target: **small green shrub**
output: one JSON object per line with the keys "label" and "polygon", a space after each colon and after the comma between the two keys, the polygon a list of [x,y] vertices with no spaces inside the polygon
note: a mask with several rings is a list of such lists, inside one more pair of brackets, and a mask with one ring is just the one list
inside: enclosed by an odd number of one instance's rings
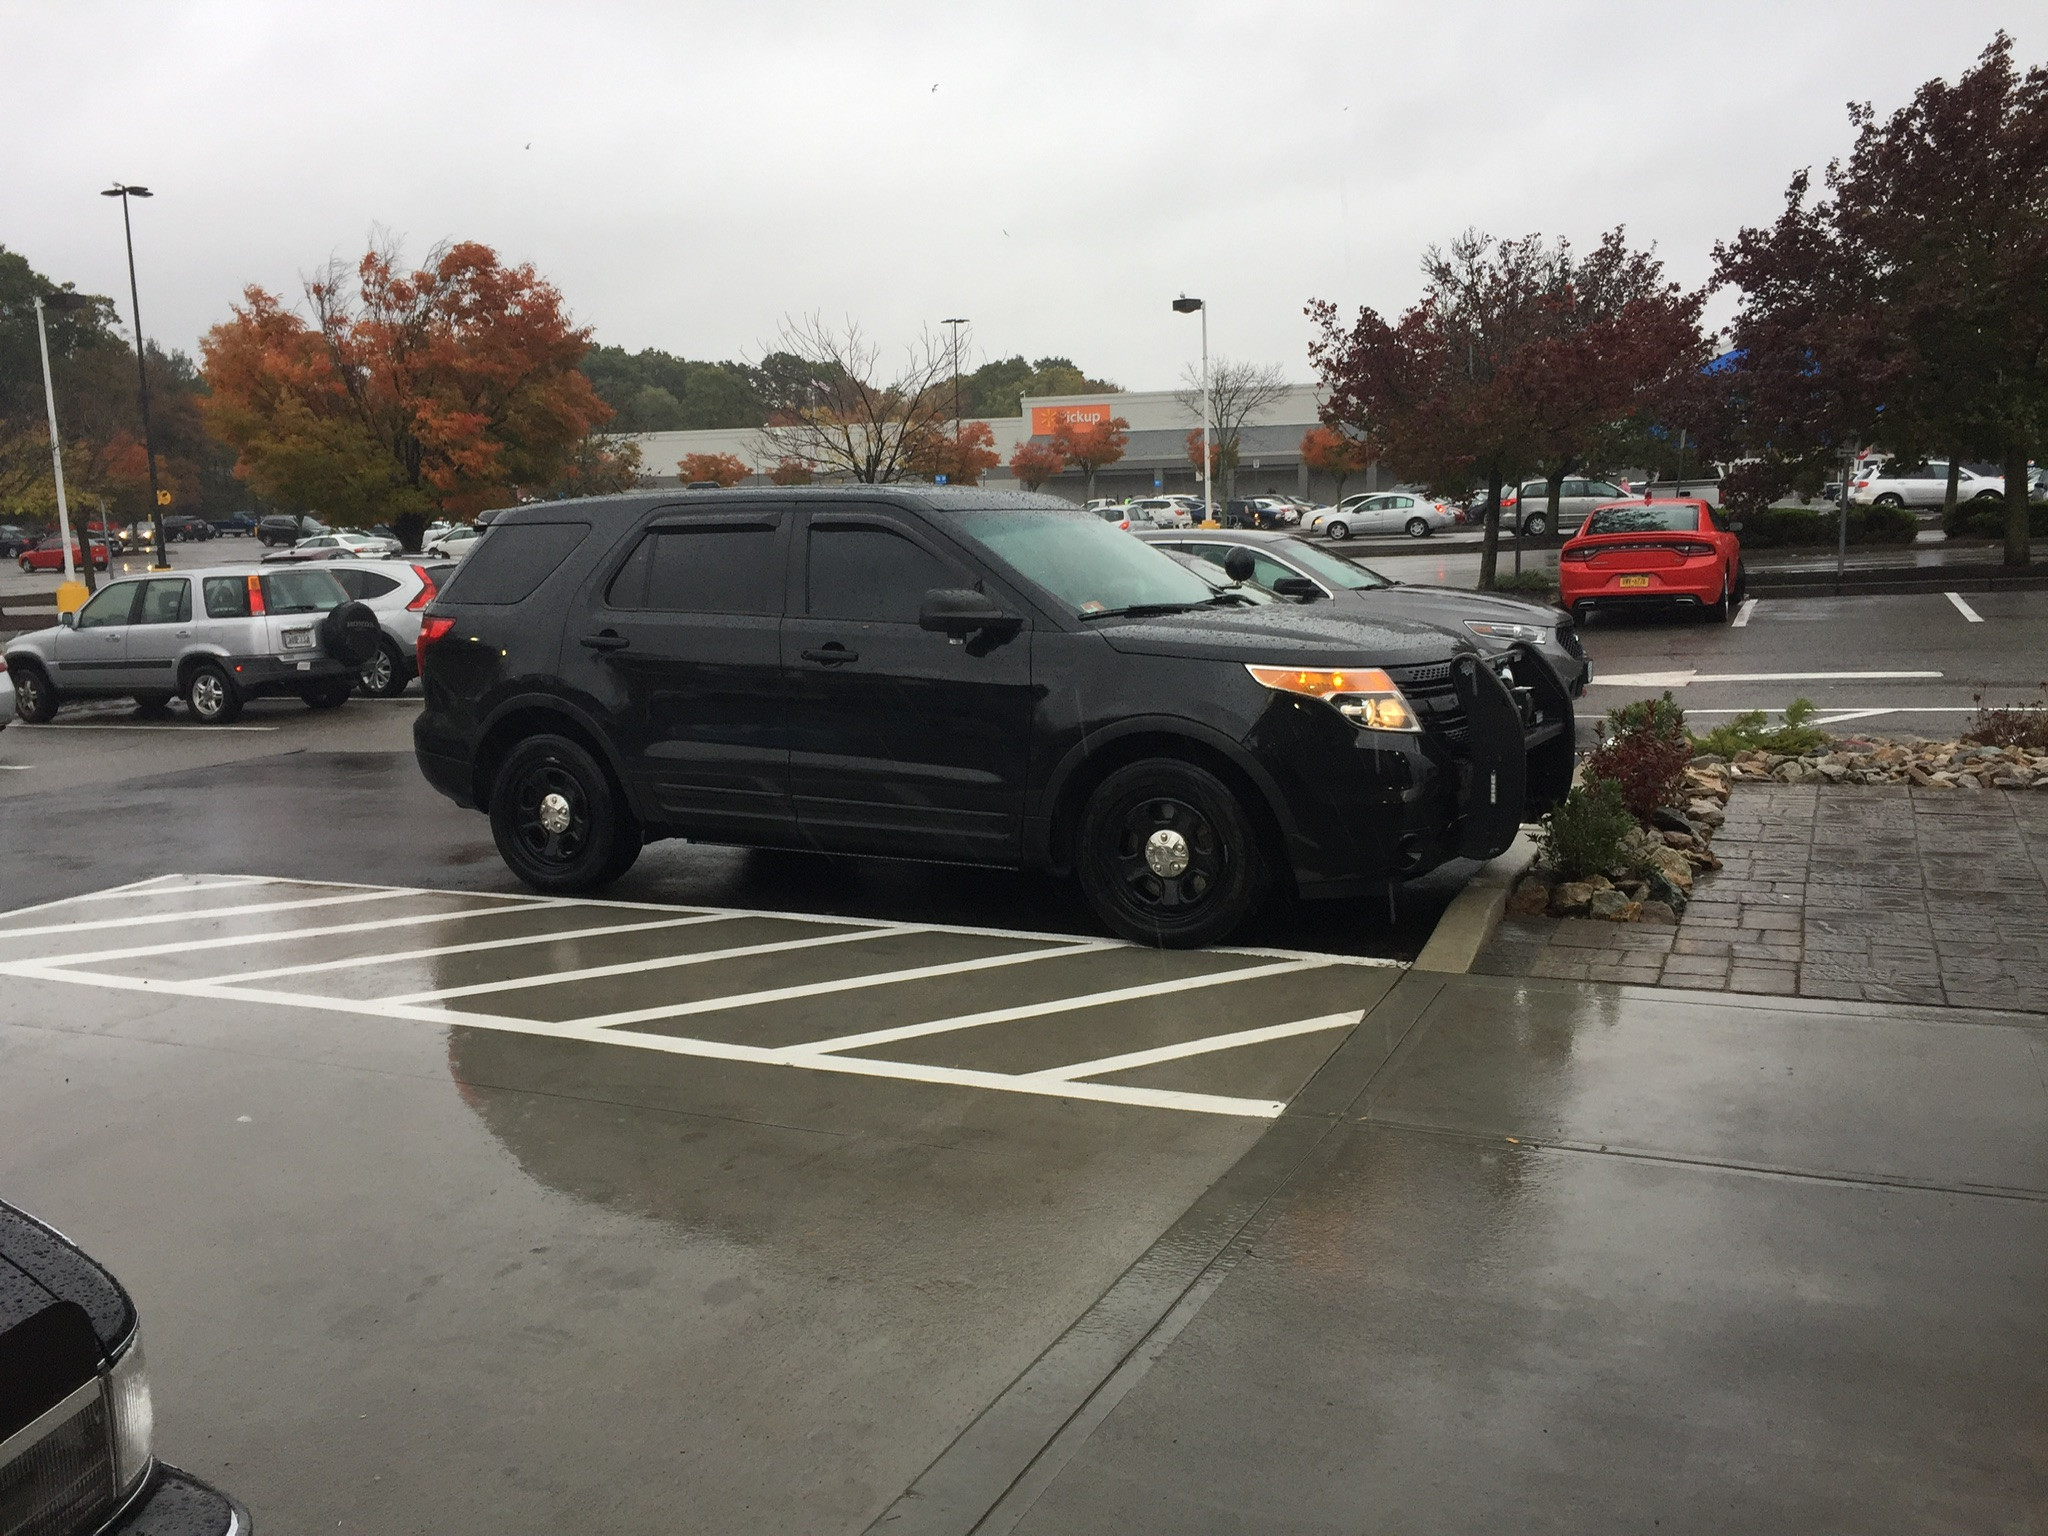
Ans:
{"label": "small green shrub", "polygon": [[1667,690],[1659,698],[1634,701],[1611,710],[1607,713],[1603,726],[1603,735],[1610,739],[1632,734],[1645,733],[1662,738],[1681,739],[1686,735],[1683,710],[1676,704],[1671,692]]}
{"label": "small green shrub", "polygon": [[1621,786],[1613,780],[1590,778],[1571,789],[1564,800],[1542,817],[1538,842],[1540,861],[1569,879],[1577,879],[1614,868],[1622,857],[1623,841],[1636,829],[1636,821],[1623,802]]}
{"label": "small green shrub", "polygon": [[[1746,548],[1827,547],[1837,544],[1839,512],[1832,508],[1805,509],[1785,507],[1769,507],[1742,515],[1743,527],[1738,536]],[[1852,545],[1889,545],[1912,544],[1920,527],[1914,513],[1904,508],[1850,507],[1847,542]]]}
{"label": "small green shrub", "polygon": [[[2000,540],[2004,539],[2008,510],[2003,502],[1972,501],[1959,502],[1954,509],[1943,512],[1943,528],[1950,538],[1973,537]],[[2048,536],[2048,503],[2032,502],[2029,508],[2029,529],[2031,538]]]}
{"label": "small green shrub", "polygon": [[1493,590],[1498,591],[1550,594],[1557,590],[1558,582],[1554,571],[1526,570],[1520,572],[1497,572]]}
{"label": "small green shrub", "polygon": [[1809,724],[1818,708],[1804,697],[1795,700],[1784,710],[1784,723],[1778,728],[1770,728],[1764,711],[1753,711],[1742,714],[1703,735],[1689,735],[1692,751],[1730,757],[1745,751],[1759,751],[1797,755],[1813,753],[1829,745],[1832,739],[1827,733]]}

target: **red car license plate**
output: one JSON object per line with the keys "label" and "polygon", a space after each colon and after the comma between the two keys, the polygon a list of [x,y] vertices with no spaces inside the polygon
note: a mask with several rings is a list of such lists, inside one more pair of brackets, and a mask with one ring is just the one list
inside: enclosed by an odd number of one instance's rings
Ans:
{"label": "red car license plate", "polygon": [[1625,575],[1619,577],[1616,584],[1618,588],[1647,588],[1650,584],[1650,577],[1646,575]]}

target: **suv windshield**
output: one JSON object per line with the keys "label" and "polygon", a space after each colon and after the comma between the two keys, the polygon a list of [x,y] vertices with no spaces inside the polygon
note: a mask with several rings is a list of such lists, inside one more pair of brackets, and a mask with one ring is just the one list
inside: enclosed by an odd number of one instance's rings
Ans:
{"label": "suv windshield", "polygon": [[1218,596],[1209,584],[1165,555],[1104,522],[1075,511],[1035,508],[965,510],[956,514],[961,531],[1083,618],[1139,611],[1168,611],[1208,604]]}
{"label": "suv windshield", "polygon": [[261,579],[265,608],[270,614],[286,614],[326,612],[349,600],[345,590],[331,573],[317,570],[298,570],[263,574]]}

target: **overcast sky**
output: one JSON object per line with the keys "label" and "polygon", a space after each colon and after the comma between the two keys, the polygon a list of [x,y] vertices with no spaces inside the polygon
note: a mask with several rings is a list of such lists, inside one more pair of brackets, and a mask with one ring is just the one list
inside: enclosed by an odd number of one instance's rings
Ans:
{"label": "overcast sky", "polygon": [[1027,4],[750,0],[747,4],[287,3],[283,0],[1,0],[0,241],[52,277],[128,301],[117,203],[94,194],[117,177],[156,191],[135,209],[143,314],[151,338],[188,351],[251,282],[296,296],[302,275],[387,229],[417,256],[443,238],[474,238],[539,267],[601,341],[707,358],[758,358],[790,311],[856,317],[892,352],[943,316],[973,317],[974,358],[1059,353],[1130,388],[1169,387],[1196,346],[1195,324],[1167,307],[1182,291],[1210,300],[1212,351],[1280,365],[1306,381],[1304,300],[1399,309],[1415,299],[1421,249],[1465,229],[1568,236],[1582,248],[1619,222],[1689,283],[1705,278],[1712,241],[1772,216],[1792,171],[1845,150],[1849,99],[1895,108],[1928,76],[1956,76],[2005,25],[2024,64],[2048,53],[2042,0],[1578,0]]}

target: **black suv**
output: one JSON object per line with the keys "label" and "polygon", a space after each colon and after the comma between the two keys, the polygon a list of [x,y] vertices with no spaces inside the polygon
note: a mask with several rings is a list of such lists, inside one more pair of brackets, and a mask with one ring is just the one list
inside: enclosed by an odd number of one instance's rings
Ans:
{"label": "black suv", "polygon": [[1207,943],[1227,934],[1274,885],[1310,898],[1359,895],[1458,857],[1489,858],[1568,787],[1573,761],[1571,702],[1548,667],[1525,648],[1482,658],[1469,638],[1430,624],[1283,605],[1249,606],[1127,534],[1055,498],[960,489],[849,487],[618,496],[517,508],[500,515],[425,614],[419,644],[426,701],[414,737],[424,775],[448,797],[489,813],[499,851],[522,881],[547,892],[589,891],[617,878],[656,837],[1003,865],[1074,874],[1099,917],[1121,936],[1174,946]]}
{"label": "black suv", "polygon": [[249,1516],[218,1490],[154,1458],[152,1444],[152,1407],[135,1307],[116,1279],[58,1233],[11,1206],[0,1202],[0,1532],[58,1536],[249,1536]]}

